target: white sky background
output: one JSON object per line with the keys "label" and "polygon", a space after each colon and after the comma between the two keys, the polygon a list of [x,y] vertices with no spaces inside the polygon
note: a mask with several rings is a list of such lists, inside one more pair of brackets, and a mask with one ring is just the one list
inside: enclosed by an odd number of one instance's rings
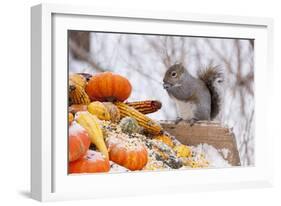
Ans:
{"label": "white sky background", "polygon": [[[219,119],[233,129],[236,136],[238,147],[243,165],[252,165],[254,162],[253,139],[254,141],[253,126],[254,105],[253,84],[254,56],[253,47],[248,40],[221,39],[215,38],[158,36],[148,35],[97,33],[92,32],[91,37],[90,54],[93,60],[101,67],[106,70],[115,72],[124,76],[130,80],[133,89],[128,101],[146,100],[153,99],[158,100],[162,102],[162,108],[157,112],[149,115],[151,118],[159,120],[175,119],[177,115],[175,105],[169,97],[163,88],[162,82],[165,72],[169,66],[175,63],[183,63],[190,73],[195,76],[198,69],[203,68],[210,64],[219,65],[226,75],[224,87],[224,103]],[[70,72],[83,72],[94,73],[97,71],[87,63],[73,59],[70,52],[69,65]]]}

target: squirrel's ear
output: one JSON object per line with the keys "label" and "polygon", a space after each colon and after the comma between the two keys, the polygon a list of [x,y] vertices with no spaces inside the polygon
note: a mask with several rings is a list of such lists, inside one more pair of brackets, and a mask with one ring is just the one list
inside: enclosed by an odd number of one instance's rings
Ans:
{"label": "squirrel's ear", "polygon": [[181,62],[177,62],[177,60],[173,65],[175,67],[179,67],[177,68],[182,67],[183,67],[183,64]]}
{"label": "squirrel's ear", "polygon": [[184,71],[185,69],[184,65],[181,63],[180,64],[179,62],[178,67],[180,70],[180,71]]}
{"label": "squirrel's ear", "polygon": [[180,67],[183,67],[183,64],[180,62],[177,62],[174,64]]}
{"label": "squirrel's ear", "polygon": [[169,68],[170,69],[175,70],[181,72],[182,72],[186,69],[185,68],[182,63],[176,63]]}

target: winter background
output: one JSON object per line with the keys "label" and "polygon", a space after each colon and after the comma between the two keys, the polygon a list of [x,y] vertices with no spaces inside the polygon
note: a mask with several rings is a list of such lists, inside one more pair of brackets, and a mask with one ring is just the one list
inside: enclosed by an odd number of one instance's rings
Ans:
{"label": "winter background", "polygon": [[129,101],[152,99],[158,100],[162,102],[162,108],[157,112],[149,115],[151,118],[159,120],[171,120],[175,119],[177,115],[175,105],[163,88],[162,81],[165,73],[168,68],[175,63],[182,63],[195,77],[197,71],[209,65],[219,65],[225,74],[225,81],[223,87],[223,103],[221,112],[217,119],[232,129],[235,135],[242,165],[247,166],[254,165],[254,40],[244,39],[215,38],[199,37],[129,34],[113,33],[69,31],[69,72],[76,72],[95,73],[105,71],[112,71],[124,76],[130,80],[133,89]]}

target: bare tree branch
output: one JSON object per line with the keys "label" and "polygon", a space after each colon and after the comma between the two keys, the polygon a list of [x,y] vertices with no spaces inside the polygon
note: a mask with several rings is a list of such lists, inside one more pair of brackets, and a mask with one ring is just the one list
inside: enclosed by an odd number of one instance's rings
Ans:
{"label": "bare tree branch", "polygon": [[76,55],[80,57],[80,59],[81,59],[85,61],[91,65],[92,67],[101,72],[106,71],[106,70],[102,68],[99,64],[94,61],[88,52],[83,49],[83,48],[78,46],[74,41],[70,40],[69,41],[69,47],[71,51],[72,52]]}

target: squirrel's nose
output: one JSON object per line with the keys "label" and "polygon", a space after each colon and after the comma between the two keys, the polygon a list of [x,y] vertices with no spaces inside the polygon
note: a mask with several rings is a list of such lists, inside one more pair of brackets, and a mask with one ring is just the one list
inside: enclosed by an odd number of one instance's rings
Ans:
{"label": "squirrel's nose", "polygon": [[166,83],[163,84],[164,89],[167,89],[171,87],[171,85]]}

